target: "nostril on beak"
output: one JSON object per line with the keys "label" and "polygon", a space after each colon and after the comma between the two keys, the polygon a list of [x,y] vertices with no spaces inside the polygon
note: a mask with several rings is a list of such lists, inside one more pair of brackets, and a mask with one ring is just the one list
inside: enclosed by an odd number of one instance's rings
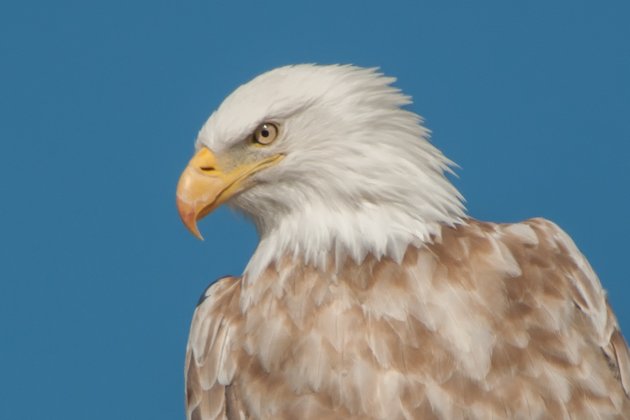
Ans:
{"label": "nostril on beak", "polygon": [[215,169],[215,167],[213,166],[204,166],[200,167],[200,170],[206,172],[214,171]]}

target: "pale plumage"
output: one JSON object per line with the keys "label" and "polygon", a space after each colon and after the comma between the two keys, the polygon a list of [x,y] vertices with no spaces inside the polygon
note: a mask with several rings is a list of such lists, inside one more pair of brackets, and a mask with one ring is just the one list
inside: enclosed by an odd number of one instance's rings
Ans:
{"label": "pale plumage", "polygon": [[[220,279],[205,292],[194,315],[186,359],[187,416],[191,419],[240,418],[297,419],[350,418],[364,419],[469,418],[630,418],[630,355],[598,278],[569,237],[553,223],[539,218],[516,224],[484,223],[465,217],[459,195],[443,175],[449,163],[428,141],[416,115],[399,108],[409,101],[388,84],[393,81],[368,70],[345,66],[306,66],[279,68],[256,79],[232,94],[209,120],[199,136],[198,147],[215,153],[201,164],[196,156],[187,170],[191,177],[210,176],[225,183],[199,205],[189,192],[193,182],[185,175],[178,188],[178,204],[185,223],[195,232],[194,222],[224,200],[253,217],[262,239],[243,276]],[[269,147],[251,146],[251,134],[263,121],[272,121],[280,127],[278,139]],[[243,163],[270,161],[273,156],[282,156],[262,169],[239,171]],[[229,189],[243,178],[244,172],[250,181]]]}

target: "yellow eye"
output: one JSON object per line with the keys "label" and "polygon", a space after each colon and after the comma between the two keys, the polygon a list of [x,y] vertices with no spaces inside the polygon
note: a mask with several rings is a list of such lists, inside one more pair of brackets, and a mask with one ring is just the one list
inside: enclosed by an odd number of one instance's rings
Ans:
{"label": "yellow eye", "polygon": [[263,123],[254,131],[253,138],[254,142],[264,145],[268,145],[274,141],[278,135],[278,127],[273,123]]}

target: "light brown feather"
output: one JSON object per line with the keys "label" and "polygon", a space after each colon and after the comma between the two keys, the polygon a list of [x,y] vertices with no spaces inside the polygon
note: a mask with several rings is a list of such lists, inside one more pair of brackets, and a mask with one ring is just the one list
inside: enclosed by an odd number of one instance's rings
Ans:
{"label": "light brown feather", "polygon": [[630,355],[596,275],[568,236],[553,223],[538,218],[518,224],[492,224],[471,220],[457,227],[445,227],[432,243],[421,248],[409,248],[402,263],[369,257],[359,265],[349,261],[337,271],[320,271],[285,256],[256,279],[226,278],[212,286],[194,314],[186,363],[187,415],[190,419],[228,418],[299,419],[351,418],[355,419],[476,418],[630,418]]}

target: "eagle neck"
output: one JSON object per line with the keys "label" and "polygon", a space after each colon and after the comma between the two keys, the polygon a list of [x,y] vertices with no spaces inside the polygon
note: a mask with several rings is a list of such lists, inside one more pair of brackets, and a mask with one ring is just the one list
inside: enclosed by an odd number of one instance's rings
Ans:
{"label": "eagle neck", "polygon": [[368,256],[377,260],[385,258],[400,262],[409,246],[420,247],[439,235],[442,225],[453,226],[461,222],[461,218],[456,214],[441,218],[431,217],[436,212],[425,212],[387,204],[375,205],[371,203],[361,203],[346,207],[331,208],[322,203],[321,205],[312,204],[299,211],[282,215],[275,224],[266,222],[263,226],[259,225],[260,242],[245,271],[246,279],[253,281],[272,264],[278,264],[280,258],[290,258],[297,263],[323,271],[337,272],[347,260],[360,265]]}

